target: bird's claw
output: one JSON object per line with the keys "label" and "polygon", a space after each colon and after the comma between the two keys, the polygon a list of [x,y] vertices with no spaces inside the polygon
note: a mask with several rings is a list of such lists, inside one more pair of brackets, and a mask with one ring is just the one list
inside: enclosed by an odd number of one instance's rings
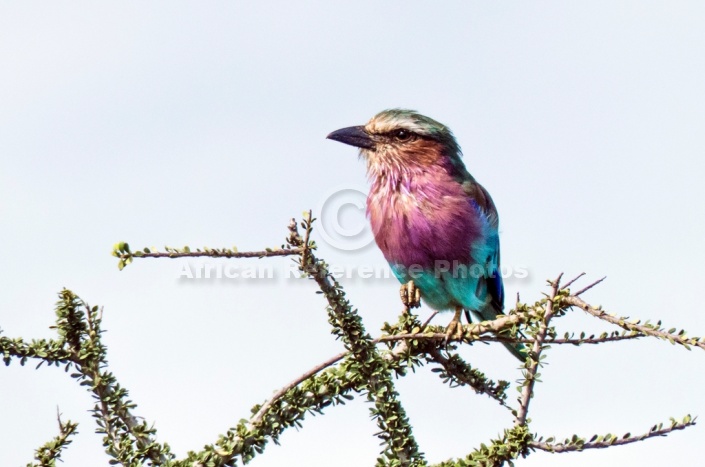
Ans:
{"label": "bird's claw", "polygon": [[446,328],[445,337],[445,341],[446,345],[452,340],[461,340],[464,335],[464,330],[460,320],[460,310],[457,310],[453,318]]}
{"label": "bird's claw", "polygon": [[414,308],[420,307],[420,290],[416,286],[412,279],[405,284],[402,285],[400,289],[400,294],[401,300],[407,310]]}

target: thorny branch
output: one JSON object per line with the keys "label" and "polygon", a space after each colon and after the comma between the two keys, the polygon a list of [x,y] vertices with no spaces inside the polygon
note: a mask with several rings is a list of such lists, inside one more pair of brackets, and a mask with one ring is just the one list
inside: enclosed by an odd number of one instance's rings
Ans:
{"label": "thorny branch", "polygon": [[551,295],[546,302],[545,307],[545,312],[539,324],[539,330],[535,333],[534,342],[530,354],[525,363],[524,380],[515,422],[516,425],[525,425],[529,407],[530,401],[534,391],[534,385],[539,375],[537,372],[540,366],[541,354],[544,348],[544,343],[549,327],[550,321],[558,309],[561,303],[556,303],[556,299],[561,288],[560,287],[561,273],[555,281],[551,283],[552,290]]}
{"label": "thorny branch", "polygon": [[682,430],[688,427],[696,425],[695,420],[688,415],[681,422],[672,418],[670,426],[664,428],[662,424],[654,425],[649,432],[634,436],[628,433],[621,437],[611,434],[601,436],[595,435],[588,441],[583,438],[575,436],[571,439],[567,439],[562,443],[535,441],[529,443],[530,448],[556,453],[561,453],[575,451],[581,451],[587,449],[600,449],[629,444],[633,443],[654,437],[662,437],[676,430]]}
{"label": "thorny branch", "polygon": [[506,403],[506,395],[505,391],[510,384],[505,381],[501,381],[497,383],[488,379],[481,373],[462,360],[457,354],[453,354],[446,357],[441,350],[436,348],[429,350],[427,360],[441,365],[449,379],[453,379],[455,383],[459,386],[467,385],[474,389],[476,393],[487,395],[496,401],[502,406],[512,411],[512,408]]}
{"label": "thorny branch", "polygon": [[[350,356],[351,352],[345,351],[328,359],[310,369],[275,392],[250,419],[250,425],[257,425],[270,408],[289,391],[314,375]],[[407,340],[422,340],[441,341],[445,340],[445,333],[427,334],[401,334],[389,336],[383,336],[372,340],[373,344],[401,341],[401,344],[382,356],[389,363],[397,361],[409,351],[418,356],[423,348],[416,346],[412,349],[405,345]],[[491,381],[473,376],[468,376],[467,372],[456,375],[450,372],[457,378],[460,385],[469,385],[475,389],[477,393],[486,394],[495,399],[502,405],[509,408],[505,402],[506,397],[501,389],[504,385],[497,386]],[[436,348],[432,347],[427,352],[430,356],[429,360],[439,364],[448,370],[453,363]]]}
{"label": "thorny branch", "polygon": [[[317,373],[333,365],[351,354],[346,350],[334,356],[315,366],[287,384],[273,394],[250,420],[250,424],[257,424],[274,403],[281,398],[291,389]],[[404,352],[409,351],[408,346],[404,345],[407,340],[426,340],[439,343],[444,341],[446,336],[443,330],[437,332],[385,335],[371,340],[375,344],[387,342],[402,342],[393,351],[383,356],[387,360],[397,360]],[[576,338],[548,338],[544,340],[544,344],[560,344],[569,345],[596,344],[636,339],[645,335],[641,334],[624,334],[614,333],[597,337],[591,336]],[[472,384],[478,380],[466,378],[461,375],[454,375],[463,383],[473,387],[477,393],[485,394],[497,400],[502,405],[510,409],[512,408],[506,404],[501,392],[495,386],[484,381],[480,381],[478,388]],[[533,343],[534,339],[520,338],[511,339],[503,336],[483,335],[470,340],[469,338],[464,342],[506,342]],[[432,360],[447,369],[449,359],[444,357],[438,347],[434,347],[427,351]],[[476,326],[471,324],[467,327]]]}
{"label": "thorny branch", "polygon": [[[57,305],[57,328],[71,356],[71,363],[77,367],[78,372],[72,375],[84,385],[89,387],[94,394],[96,402],[93,412],[99,426],[98,431],[105,434],[104,445],[108,453],[124,465],[131,465],[136,462],[149,460],[153,465],[161,465],[172,457],[167,446],[162,446],[154,441],[155,430],[142,423],[130,412],[136,405],[127,400],[128,392],[117,383],[113,374],[102,370],[107,364],[107,349],[100,339],[102,332],[100,328],[103,312],[97,307],[90,307],[70,291],[65,290],[60,294],[61,299]],[[136,450],[131,447],[133,443],[137,446]]]}
{"label": "thorny branch", "polygon": [[35,455],[35,459],[39,462],[34,464],[28,464],[28,467],[56,467],[56,461],[60,460],[62,451],[73,441],[68,438],[77,433],[78,424],[69,420],[62,422],[60,415],[57,411],[57,419],[59,426],[59,434],[51,440],[36,450]]}
{"label": "thorny branch", "polygon": [[193,251],[187,246],[180,249],[166,246],[164,252],[154,251],[149,248],[144,248],[133,252],[130,248],[129,244],[125,242],[120,242],[114,245],[112,255],[119,259],[118,266],[120,270],[130,263],[136,258],[195,258],[199,257],[222,258],[236,259],[241,258],[259,258],[281,256],[295,256],[304,254],[306,248],[268,248],[258,251],[251,251],[239,252],[236,247],[230,248],[212,248],[206,247]]}
{"label": "thorny branch", "polygon": [[325,262],[315,257],[309,242],[313,219],[310,211],[302,223],[305,233],[303,239],[298,231],[296,220],[292,219],[289,226],[290,233],[287,241],[291,246],[304,249],[299,263],[301,270],[315,281],[328,302],[328,310],[329,321],[333,328],[333,333],[342,340],[347,350],[351,352],[351,357],[357,364],[357,371],[366,382],[368,399],[374,402],[373,417],[382,431],[378,435],[388,446],[378,462],[404,466],[411,465],[423,465],[423,460],[404,409],[399,399],[385,361],[378,353],[370,335],[366,331],[358,314],[350,305],[341,286],[329,271]]}
{"label": "thorny branch", "polygon": [[310,369],[274,393],[274,395],[262,405],[260,409],[251,417],[249,422],[251,426],[259,425],[265,415],[277,401],[286,395],[286,393],[308,379],[341,360],[350,354],[350,352],[346,351],[333,357]]}
{"label": "thorny branch", "polygon": [[[544,340],[544,344],[572,345],[577,346],[584,344],[599,344],[603,343],[637,339],[647,335],[636,332],[628,334],[622,334],[616,332],[610,334],[604,333],[600,336],[593,335],[574,338],[567,337],[563,338],[557,338],[548,337]],[[512,338],[487,334],[477,335],[473,328],[478,324],[473,323],[464,326],[465,332],[465,336],[459,342],[469,343],[476,342],[533,343],[535,339],[523,338]],[[418,340],[443,341],[446,336],[441,327],[432,327],[433,332],[428,332],[408,334],[404,334],[384,335],[375,339],[374,342],[384,342],[405,341],[411,339]],[[499,327],[503,327],[508,324],[513,324],[513,320],[503,320]],[[497,318],[494,322],[503,318]]]}
{"label": "thorny branch", "polygon": [[661,321],[654,325],[647,322],[642,325],[640,320],[636,320],[628,321],[629,317],[618,317],[607,313],[600,308],[595,308],[576,296],[569,296],[564,298],[564,302],[569,305],[577,307],[598,318],[620,327],[626,330],[639,333],[645,336],[650,336],[669,341],[674,344],[680,344],[688,349],[692,346],[705,349],[705,339],[697,337],[686,337],[686,332],[682,330],[677,333],[675,327],[666,332],[661,326]]}
{"label": "thorny branch", "polygon": [[[299,425],[308,412],[320,413],[326,407],[343,403],[351,398],[350,392],[365,392],[374,404],[373,414],[382,431],[379,435],[389,446],[377,462],[386,465],[425,465],[392,382],[392,376],[404,376],[409,368],[426,363],[436,365],[440,378],[454,386],[468,386],[478,393],[485,394],[515,413],[515,425],[498,438],[472,452],[463,460],[443,462],[441,466],[480,465],[499,465],[535,450],[567,452],[616,446],[667,434],[694,425],[696,420],[688,416],[681,421],[672,420],[670,426],[656,425],[647,433],[636,436],[594,436],[588,441],[576,436],[559,443],[529,433],[527,415],[546,348],[551,344],[596,344],[648,337],[656,337],[687,348],[697,347],[705,350],[705,339],[686,336],[685,331],[665,330],[661,325],[612,315],[585,302],[580,296],[603,280],[599,280],[574,293],[568,290],[583,274],[560,286],[561,275],[551,283],[551,293],[531,306],[517,302],[517,307],[494,320],[465,325],[459,344],[475,342],[520,342],[532,345],[523,369],[524,380],[516,410],[507,403],[505,391],[509,384],[503,381],[494,382],[444,347],[445,334],[442,328],[422,323],[407,309],[395,326],[386,325],[382,336],[373,339],[365,330],[357,313],[347,300],[341,286],[328,271],[327,264],[314,255],[315,244],[310,239],[313,220],[309,213],[302,224],[304,236],[299,235],[296,222],[291,223],[287,245],[274,249],[240,252],[235,249],[204,249],[198,250],[166,248],[166,252],[154,252],[148,249],[132,252],[126,243],[116,244],[113,254],[119,259],[120,268],[140,257],[162,258],[201,257],[246,258],[276,256],[298,256],[301,269],[315,281],[328,302],[329,319],[335,335],[343,340],[346,350],[314,367],[280,389],[266,402],[253,408],[251,417],[229,430],[213,445],[207,446],[200,453],[190,452],[185,460],[176,461],[168,446],[154,442],[156,431],[131,414],[134,404],[127,399],[127,393],[107,370],[107,350],[101,341],[101,311],[84,303],[70,291],[64,290],[57,308],[59,339],[27,341],[0,336],[0,351],[6,364],[17,358],[22,365],[30,358],[46,364],[74,366],[79,370],[72,375],[93,391],[97,403],[94,412],[108,453],[123,465],[141,465],[198,466],[202,465],[231,466],[239,457],[244,463],[263,451],[268,439],[276,442],[282,430]],[[623,332],[604,333],[600,336],[558,337],[550,320],[564,316],[573,307],[580,308],[590,315],[622,328]],[[41,465],[52,465],[75,431],[76,424],[60,422],[60,435],[37,451]],[[507,338],[508,330],[519,330],[530,337]],[[381,343],[390,349],[382,352],[375,347]]]}

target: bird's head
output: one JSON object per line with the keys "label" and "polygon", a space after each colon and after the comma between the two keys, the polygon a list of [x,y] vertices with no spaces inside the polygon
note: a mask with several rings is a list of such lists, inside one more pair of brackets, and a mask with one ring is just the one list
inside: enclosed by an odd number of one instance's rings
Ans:
{"label": "bird's head", "polygon": [[392,109],[382,111],[370,119],[368,123],[362,126],[347,127],[330,133],[327,138],[360,148],[360,155],[366,159],[370,171],[389,170],[438,165],[448,166],[449,170],[465,168],[460,160],[461,151],[450,129],[441,123],[411,110],[399,109]]}

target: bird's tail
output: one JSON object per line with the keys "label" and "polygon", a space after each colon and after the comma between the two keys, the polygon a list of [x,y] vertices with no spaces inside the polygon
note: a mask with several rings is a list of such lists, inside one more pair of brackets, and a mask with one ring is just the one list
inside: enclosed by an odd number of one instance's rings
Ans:
{"label": "bird's tail", "polygon": [[[503,342],[502,343],[508,351],[520,361],[524,362],[529,354],[529,349],[524,344],[520,343]],[[490,306],[485,308],[479,316],[483,320],[492,320],[496,319],[498,315],[500,316],[504,314],[493,306]],[[513,337],[507,332],[501,332],[500,336],[509,338]],[[469,323],[472,322],[470,314],[466,309],[466,317]],[[525,337],[521,333],[517,333],[516,337],[519,338]]]}
{"label": "bird's tail", "polygon": [[503,344],[507,350],[518,359],[523,362],[524,362],[529,354],[529,350],[524,344],[520,343],[515,343],[503,342]]}

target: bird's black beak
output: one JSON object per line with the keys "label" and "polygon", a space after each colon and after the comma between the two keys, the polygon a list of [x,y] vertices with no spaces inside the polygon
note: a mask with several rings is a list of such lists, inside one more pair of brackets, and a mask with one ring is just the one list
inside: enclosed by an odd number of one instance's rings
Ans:
{"label": "bird's black beak", "polygon": [[327,137],[327,139],[338,141],[355,147],[369,149],[375,149],[375,143],[366,131],[363,126],[355,126],[351,127],[343,128],[330,133]]}

